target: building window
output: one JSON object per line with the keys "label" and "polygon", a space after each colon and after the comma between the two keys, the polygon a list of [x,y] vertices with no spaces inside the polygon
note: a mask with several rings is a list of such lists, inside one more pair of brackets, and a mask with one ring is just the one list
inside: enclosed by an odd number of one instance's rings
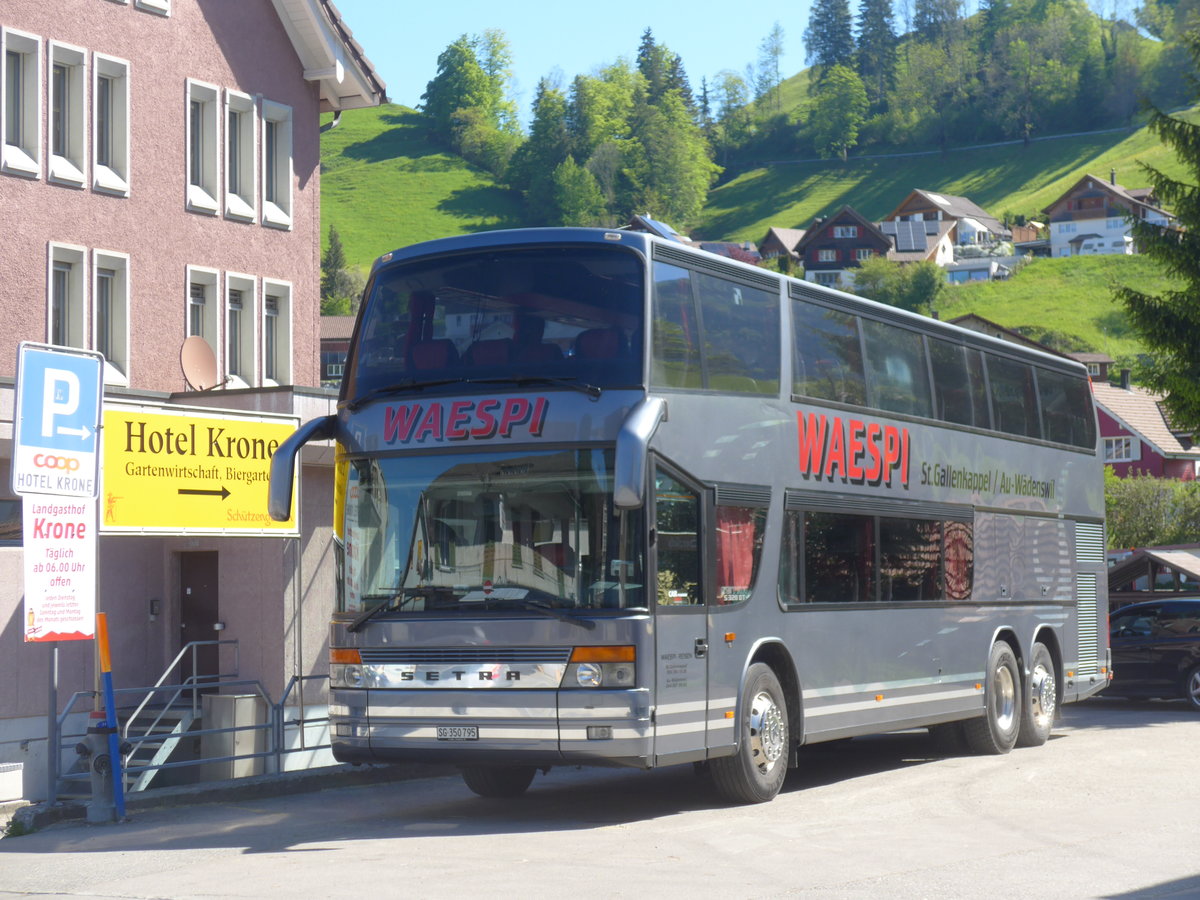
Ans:
{"label": "building window", "polygon": [[814,274],[816,283],[828,287],[836,287],[840,282],[840,272],[816,272]]}
{"label": "building window", "polygon": [[837,250],[833,249],[820,249],[818,252],[817,258],[819,262],[836,262],[838,258]]}
{"label": "building window", "polygon": [[871,258],[875,254],[870,248],[857,248],[855,251],[855,259],[860,262]]}
{"label": "building window", "polygon": [[213,86],[189,80],[187,84],[188,115],[187,120],[187,170],[188,176],[187,205],[190,210],[214,214],[218,211],[218,157],[219,153],[218,130],[218,90]]}
{"label": "building window", "polygon": [[290,284],[264,280],[263,287],[264,298],[262,328],[263,383],[269,385],[287,384],[292,382],[291,353],[291,306],[292,290]]}
{"label": "building window", "polygon": [[85,292],[85,248],[68,245],[50,244],[49,249],[49,272],[47,281],[49,288],[47,315],[47,339],[50,344],[86,349],[85,320],[86,297]]}
{"label": "building window", "polygon": [[256,280],[250,276],[226,274],[226,314],[225,330],[226,364],[225,371],[232,387],[249,387],[256,383],[254,370],[255,326],[254,312],[256,291]]}
{"label": "building window", "polygon": [[292,111],[290,107],[264,100],[262,104],[262,170],[263,224],[290,229],[292,224]]}
{"label": "building window", "polygon": [[1104,459],[1105,463],[1128,462],[1136,461],[1134,439],[1130,436],[1121,436],[1104,438]]}
{"label": "building window", "polygon": [[847,238],[856,238],[858,235],[858,226],[854,225],[835,225],[833,228],[833,237],[838,239]]}
{"label": "building window", "polygon": [[105,384],[128,384],[129,362],[129,260],[128,254],[97,250],[93,254],[93,347],[105,357],[104,376]]}
{"label": "building window", "polygon": [[1064,223],[1059,223],[1057,227],[1059,234],[1075,233],[1077,229],[1076,222],[1066,222]]}
{"label": "building window", "polygon": [[226,181],[225,212],[228,217],[252,221],[256,214],[255,142],[256,122],[254,101],[250,96],[232,91],[226,91],[226,129],[225,152]]}
{"label": "building window", "polygon": [[218,329],[218,318],[220,302],[218,291],[219,273],[215,270],[189,266],[187,270],[188,295],[187,308],[187,336],[197,336],[203,338],[209,345],[219,366],[221,356]]}
{"label": "building window", "polygon": [[129,190],[129,64],[125,61],[95,54],[93,69],[93,187],[97,190],[128,196]]}
{"label": "building window", "polygon": [[3,140],[0,168],[7,173],[35,177],[41,174],[40,161],[41,95],[40,88],[40,40],[35,36],[4,29],[0,33],[0,45],[3,49],[4,66],[2,72],[3,85],[0,93],[0,119],[3,119]]}
{"label": "building window", "polygon": [[1090,362],[1085,365],[1089,376],[1094,378],[1100,376],[1100,364],[1097,362]]}
{"label": "building window", "polygon": [[85,164],[86,110],[85,96],[86,74],[86,53],[81,49],[51,42],[49,46],[50,65],[49,116],[49,176],[52,181],[82,188],[87,181],[84,172]]}

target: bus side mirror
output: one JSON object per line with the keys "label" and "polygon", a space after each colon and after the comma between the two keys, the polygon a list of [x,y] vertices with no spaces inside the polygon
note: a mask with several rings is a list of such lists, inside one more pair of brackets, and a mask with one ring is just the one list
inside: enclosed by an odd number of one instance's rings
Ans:
{"label": "bus side mirror", "polygon": [[334,437],[337,419],[334,414],[307,422],[284,441],[272,456],[268,494],[268,512],[273,520],[286,521],[290,518],[295,474],[295,460],[301,448],[311,440],[325,440]]}
{"label": "bus side mirror", "polygon": [[666,418],[666,402],[660,398],[645,398],[627,416],[617,436],[614,470],[614,505],[621,510],[639,508],[644,505],[648,463],[649,443],[660,422]]}

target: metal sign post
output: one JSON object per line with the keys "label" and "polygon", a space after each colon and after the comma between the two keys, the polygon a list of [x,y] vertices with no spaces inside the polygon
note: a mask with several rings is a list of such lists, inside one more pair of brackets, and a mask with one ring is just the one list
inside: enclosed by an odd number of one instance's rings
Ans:
{"label": "metal sign post", "polygon": [[56,802],[58,770],[57,706],[58,640],[93,640],[95,632],[97,498],[100,463],[99,429],[103,394],[103,356],[98,353],[23,341],[18,348],[11,475],[11,489],[23,498],[25,608],[23,622],[26,642],[50,642],[47,738],[47,805]]}

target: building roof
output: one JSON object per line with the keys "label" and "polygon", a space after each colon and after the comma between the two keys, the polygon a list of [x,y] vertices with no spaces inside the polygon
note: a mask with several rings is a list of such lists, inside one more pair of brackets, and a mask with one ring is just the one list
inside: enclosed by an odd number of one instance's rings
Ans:
{"label": "building roof", "polygon": [[878,243],[891,246],[891,239],[881,231],[877,225],[871,222],[851,206],[847,205],[833,215],[815,218],[813,222],[796,245],[796,252],[802,252],[802,248],[820,238],[826,236],[829,227],[847,219],[864,226],[864,236],[873,236]]}
{"label": "building roof", "polygon": [[766,247],[772,239],[787,250],[791,255],[796,255],[796,247],[805,235],[805,229],[770,227],[766,235],[760,242],[760,247]]}
{"label": "building roof", "polygon": [[[1066,191],[1041,211],[1048,215],[1067,198],[1080,190],[1081,186],[1086,185],[1085,190],[1102,190],[1110,195],[1120,204],[1130,209],[1145,208],[1153,210],[1170,219],[1170,214],[1157,205],[1157,200],[1148,189],[1127,189],[1115,182],[1115,171],[1110,174],[1110,179],[1104,179],[1089,173],[1081,177]],[[1099,210],[1095,218],[1102,218],[1106,215],[1104,210]]]}
{"label": "building roof", "polygon": [[999,236],[1007,235],[1008,231],[999,220],[967,198],[925,190],[916,189],[886,218],[891,219],[900,214],[900,210],[907,206],[914,197],[918,197],[941,211],[945,217],[955,220],[969,218],[984,226],[988,231]]}
{"label": "building roof", "polygon": [[[1200,581],[1200,545],[1180,545],[1169,547],[1154,547],[1140,548],[1111,566],[1108,571],[1108,580],[1111,590],[1144,572],[1147,560],[1157,562],[1184,573],[1196,580]],[[1165,592],[1140,592],[1146,594],[1135,602],[1142,600],[1157,600],[1168,601],[1175,598],[1176,594]]]}
{"label": "building roof", "polygon": [[887,259],[898,262],[918,262],[930,259],[935,255],[938,243],[954,228],[954,222],[949,220],[889,220],[876,224],[880,231],[889,237],[892,246],[887,255]]}
{"label": "building roof", "polygon": [[356,316],[324,316],[320,316],[320,340],[348,340],[352,334]]}
{"label": "building roof", "polygon": [[1071,358],[1085,364],[1090,363],[1102,363],[1113,364],[1115,361],[1112,357],[1104,353],[1082,352],[1073,352],[1066,354]]}
{"label": "building roof", "polygon": [[325,112],[376,106],[386,101],[386,87],[331,0],[271,0],[302,64],[304,79],[319,83],[321,111]]}
{"label": "building roof", "polygon": [[1200,459],[1200,449],[1186,450],[1172,431],[1161,407],[1162,396],[1132,384],[1128,389],[1102,382],[1093,382],[1092,387],[1096,403],[1109,415],[1126,429],[1151,446],[1161,455],[1168,458]]}

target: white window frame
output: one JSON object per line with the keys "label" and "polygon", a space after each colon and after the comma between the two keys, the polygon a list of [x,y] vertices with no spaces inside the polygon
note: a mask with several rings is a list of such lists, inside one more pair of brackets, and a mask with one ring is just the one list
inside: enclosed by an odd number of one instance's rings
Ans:
{"label": "white window frame", "polygon": [[92,285],[93,308],[92,313],[92,347],[102,353],[100,329],[101,322],[100,311],[102,270],[113,271],[110,287],[110,312],[112,339],[111,355],[105,353],[104,384],[129,385],[130,314],[129,303],[131,295],[129,276],[129,255],[120,251],[93,250]]}
{"label": "white window frame", "polygon": [[[88,121],[87,98],[87,52],[82,48],[50,40],[48,47],[48,109],[47,140],[49,165],[47,178],[52,182],[82,188],[87,184],[87,129]],[[55,75],[55,69],[60,66],[65,69],[65,83],[60,85]],[[63,128],[62,147],[58,146],[57,129]],[[60,107],[63,111],[61,122],[54,112]]]}
{"label": "white window frame", "polygon": [[293,140],[293,113],[291,107],[263,99],[262,104],[261,120],[262,200],[262,224],[290,230],[292,226]]}
{"label": "white window frame", "polygon": [[1103,438],[1104,463],[1136,462],[1140,457],[1140,441],[1132,435],[1120,435]]}
{"label": "white window frame", "polygon": [[836,262],[838,258],[837,250],[832,248],[825,248],[817,250],[817,262]]}
{"label": "white window frame", "polygon": [[833,225],[833,237],[836,239],[853,239],[858,237],[858,226],[854,225]]}
{"label": "white window frame", "polygon": [[1087,372],[1090,377],[1099,377],[1100,373],[1100,362],[1088,362],[1086,365]]}
{"label": "white window frame", "polygon": [[[290,282],[264,278],[262,282],[262,325],[260,341],[263,377],[261,383],[265,386],[274,386],[293,383],[292,325],[293,319],[293,289]],[[267,320],[272,317],[269,307],[270,297],[278,299],[274,325]],[[274,328],[274,359],[270,359],[268,354],[272,327]]]}
{"label": "white window frame", "polygon": [[86,329],[87,291],[87,249],[83,246],[49,242],[47,255],[46,342],[55,345],[54,316],[56,282],[55,273],[58,263],[71,266],[66,296],[67,314],[65,342],[56,345],[86,349],[89,343]]}
{"label": "white window frame", "polygon": [[[224,304],[225,364],[225,373],[228,379],[227,386],[237,388],[251,387],[255,385],[257,369],[256,349],[257,345],[257,280],[254,276],[227,272],[225,278]],[[232,301],[233,291],[241,291],[242,308],[236,317],[237,345],[237,372],[233,371],[234,311]]]}
{"label": "white window frame", "polygon": [[[252,222],[257,216],[257,148],[258,122],[254,98],[246,94],[226,89],[225,96],[225,135],[224,154],[225,176],[225,217]],[[234,115],[239,123],[236,129],[230,126]],[[235,186],[232,181],[236,174],[238,182]]]}
{"label": "white window frame", "polygon": [[[92,166],[93,190],[129,197],[130,177],[130,84],[129,80],[130,64],[126,60],[97,53],[93,55],[92,78],[92,126],[93,132]],[[101,161],[103,147],[100,138],[105,110],[100,102],[100,85],[102,77],[110,83],[108,103],[108,160]]]}
{"label": "white window frame", "polygon": [[189,265],[186,269],[185,315],[184,324],[185,338],[197,334],[192,327],[192,304],[191,293],[193,284],[201,284],[205,286],[205,303],[200,315],[201,330],[199,334],[210,346],[218,365],[218,377],[221,370],[221,353],[222,339],[220,327],[221,314],[220,310],[224,307],[220,290],[220,274],[218,270],[209,268]]}
{"label": "white window frame", "polygon": [[[169,16],[171,11],[171,0],[135,0],[135,4],[136,8],[164,16]],[[125,2],[125,0],[118,0],[118,2]]]}
{"label": "white window frame", "polygon": [[[185,162],[186,206],[191,211],[214,215],[219,211],[220,160],[221,153],[220,130],[220,90],[215,86],[187,78],[185,109]],[[200,103],[199,116],[193,115],[193,106]]]}
{"label": "white window frame", "polygon": [[[5,28],[0,28],[0,100],[0,171],[26,177],[41,178],[41,130],[42,108],[41,73],[42,63],[41,40],[38,36]],[[10,50],[21,55],[21,83],[18,88],[21,99],[20,108],[15,111],[9,109],[9,79],[8,54]],[[10,116],[19,117],[19,136],[16,143],[8,143]]]}
{"label": "white window frame", "polygon": [[855,260],[861,262],[874,256],[874,251],[869,248],[855,248]]}

